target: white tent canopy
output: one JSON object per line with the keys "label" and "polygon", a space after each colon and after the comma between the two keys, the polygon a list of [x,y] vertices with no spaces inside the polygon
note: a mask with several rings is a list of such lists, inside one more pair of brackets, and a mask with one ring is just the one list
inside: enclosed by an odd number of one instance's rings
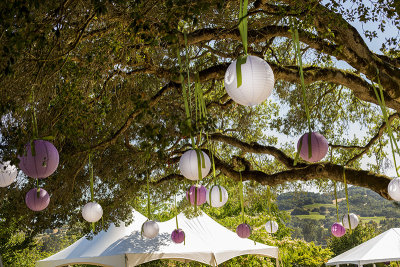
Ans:
{"label": "white tent canopy", "polygon": [[366,264],[393,261],[400,261],[400,228],[393,228],[359,245],[331,259],[327,263],[327,265],[334,265],[338,266],[341,264],[355,264],[359,266],[362,266]]}
{"label": "white tent canopy", "polygon": [[185,244],[174,244],[169,236],[176,227],[175,218],[159,224],[160,232],[156,239],[141,238],[141,225],[148,219],[135,210],[133,213],[134,221],[129,227],[122,224],[119,228],[112,224],[107,232],[103,230],[90,241],[84,237],[65,249],[56,254],[37,263],[38,267],[50,267],[72,264],[95,264],[103,266],[129,267],[159,259],[192,260],[215,266],[237,256],[249,254],[255,254],[278,258],[278,248],[258,243],[248,239],[242,239],[232,232],[216,222],[204,213],[200,216],[190,219],[186,218],[183,214],[178,215],[179,228],[184,230],[186,238]]}

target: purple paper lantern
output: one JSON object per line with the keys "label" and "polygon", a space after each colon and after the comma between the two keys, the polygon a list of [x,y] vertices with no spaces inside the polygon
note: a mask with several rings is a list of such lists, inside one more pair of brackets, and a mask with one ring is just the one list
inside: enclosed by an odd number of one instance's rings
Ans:
{"label": "purple paper lantern", "polygon": [[45,178],[49,176],[54,173],[58,166],[59,162],[59,155],[57,150],[54,145],[50,142],[42,140],[34,140],[35,150],[35,156],[32,155],[31,144],[29,143],[26,145],[24,155],[18,157],[20,160],[19,166],[22,171],[28,176],[34,178]]}
{"label": "purple paper lantern", "polygon": [[194,207],[195,203],[196,195],[196,189],[197,191],[197,206],[199,206],[205,203],[206,201],[207,189],[203,186],[191,186],[187,192],[186,193],[186,198]]}
{"label": "purple paper lantern", "polygon": [[297,149],[299,150],[301,141],[302,145],[300,152],[300,157],[304,160],[310,162],[317,162],[324,158],[328,151],[328,143],[325,137],[319,133],[317,132],[312,132],[311,135],[311,150],[312,154],[310,158],[309,155],[309,146],[308,148],[309,140],[309,136],[308,138],[309,133],[304,134],[299,140],[297,145]]}
{"label": "purple paper lantern", "polygon": [[177,244],[182,243],[185,239],[185,234],[183,230],[179,228],[180,229],[176,229],[172,232],[171,237],[172,241]]}
{"label": "purple paper lantern", "polygon": [[25,201],[28,208],[34,211],[39,211],[43,210],[48,206],[50,201],[50,197],[47,191],[42,189],[40,189],[39,193],[37,188],[33,188],[26,194]]}
{"label": "purple paper lantern", "polygon": [[236,228],[236,232],[239,237],[244,238],[248,238],[251,234],[251,228],[248,224],[244,223],[241,224],[237,226],[239,227]]}
{"label": "purple paper lantern", "polygon": [[334,235],[336,237],[342,237],[346,232],[346,230],[344,226],[340,223],[334,223],[331,227],[331,231],[332,235]]}

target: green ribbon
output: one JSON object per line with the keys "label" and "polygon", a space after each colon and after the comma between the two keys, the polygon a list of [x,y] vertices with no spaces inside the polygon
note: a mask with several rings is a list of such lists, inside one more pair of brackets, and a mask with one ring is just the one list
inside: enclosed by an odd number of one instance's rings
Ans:
{"label": "green ribbon", "polygon": [[[90,188],[91,198],[91,202],[94,202],[94,177],[93,164],[91,160],[91,152],[89,155],[89,160],[90,176]],[[95,222],[91,223],[93,232],[95,232]]]}
{"label": "green ribbon", "polygon": [[248,43],[247,42],[248,32],[247,28],[248,28],[247,18],[248,0],[239,0],[240,4],[239,15],[239,26],[238,26],[240,34],[242,41],[244,52],[246,56],[247,54]]}
{"label": "green ribbon", "polygon": [[40,189],[38,179],[39,181],[38,177],[36,180],[37,192],[37,197],[39,200],[40,196]]}
{"label": "green ribbon", "polygon": [[248,25],[247,16],[248,0],[239,0],[240,4],[239,15],[239,26],[238,26],[243,46],[244,52],[244,56],[241,56],[237,59],[236,64],[236,69],[237,85],[238,89],[242,84],[242,78],[241,65],[245,64],[247,59],[248,49]]}
{"label": "green ribbon", "polygon": [[350,231],[350,233],[352,229],[351,227],[351,223],[349,214],[350,214],[349,200],[348,195],[348,190],[346,178],[345,171],[345,165],[343,168],[343,177],[345,188],[345,193],[347,205],[347,214],[348,220]]}
{"label": "green ribbon", "polygon": [[381,85],[379,77],[379,71],[377,68],[377,79],[379,90],[379,94],[375,86],[373,86],[374,91],[378,102],[382,111],[384,119],[386,123],[391,147],[392,151],[392,154],[395,167],[397,176],[400,176],[398,170],[397,164],[395,156],[395,150],[400,156],[400,153],[399,148],[395,139],[392,131],[391,126],[388,120],[388,114],[384,98],[382,85]]}
{"label": "green ribbon", "polygon": [[151,213],[150,198],[150,189],[149,174],[147,169],[146,173],[147,171],[147,213],[149,221],[151,217]]}
{"label": "green ribbon", "polygon": [[178,213],[176,199],[176,193],[174,196],[174,202],[176,217],[175,215],[176,223],[176,229],[179,229],[178,222],[178,217],[177,219]]}
{"label": "green ribbon", "polygon": [[241,171],[239,171],[240,179],[240,184],[239,188],[240,192],[240,198],[241,210],[242,222],[245,223],[244,206],[244,202],[243,189],[243,185]]}
{"label": "green ribbon", "polygon": [[272,199],[270,190],[270,186],[268,184],[267,187],[267,191],[268,207],[268,212],[270,219],[270,230],[272,234],[272,218],[273,218],[271,210],[271,203]]}
{"label": "green ribbon", "polygon": [[242,84],[242,78],[241,65],[245,64],[247,60],[247,55],[243,55],[245,56],[239,56],[236,62],[236,69],[237,85],[238,89]]}
{"label": "green ribbon", "polygon": [[335,198],[337,218],[337,222],[341,221],[339,219],[339,210],[338,206],[337,191],[337,185],[335,180],[334,183],[334,192]]}
{"label": "green ribbon", "polygon": [[[306,114],[309,133],[308,136],[308,158],[312,158],[312,152],[311,135],[312,131],[310,115],[309,108],[306,99],[306,89],[305,85],[303,67],[302,62],[302,58],[300,48],[299,36],[297,26],[296,28],[293,24],[292,29],[292,37],[294,45],[295,50],[295,54],[299,67],[299,73],[303,99],[305,112]],[[294,166],[296,166],[298,157],[298,154],[294,163]],[[299,150],[301,150],[302,146],[301,144]],[[300,151],[298,151],[299,155]]]}
{"label": "green ribbon", "polygon": [[296,166],[299,159],[300,152],[302,147],[303,139],[301,136],[299,146],[297,150],[294,162],[294,164],[292,165]]}
{"label": "green ribbon", "polygon": [[[180,68],[179,75],[182,88],[182,92],[184,101],[184,105],[186,114],[186,118],[185,120],[188,127],[190,131],[190,136],[192,144],[193,150],[195,147],[195,142],[192,133],[192,127],[190,111],[189,106],[188,98],[184,82],[183,71],[183,66],[181,61],[180,52],[178,48],[177,53],[178,61]],[[190,92],[190,82],[188,79],[189,90]],[[188,76],[189,78],[189,73]]]}

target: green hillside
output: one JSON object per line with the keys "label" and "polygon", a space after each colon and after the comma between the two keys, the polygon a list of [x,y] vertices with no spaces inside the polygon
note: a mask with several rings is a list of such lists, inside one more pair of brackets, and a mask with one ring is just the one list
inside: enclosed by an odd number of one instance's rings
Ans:
{"label": "green hillside", "polygon": [[[319,244],[326,245],[326,240],[330,235],[330,226],[337,220],[335,200],[333,194],[322,194],[310,192],[289,192],[278,195],[277,200],[278,207],[291,215],[291,220],[287,225],[293,229],[292,237],[297,238],[303,238],[308,242],[313,241]],[[373,191],[363,188],[353,186],[349,188],[349,196],[350,212],[357,214],[363,223],[372,224],[381,232],[393,227],[400,227],[400,209],[398,203],[386,200]],[[338,191],[339,219],[346,213],[347,208],[344,191]]]}

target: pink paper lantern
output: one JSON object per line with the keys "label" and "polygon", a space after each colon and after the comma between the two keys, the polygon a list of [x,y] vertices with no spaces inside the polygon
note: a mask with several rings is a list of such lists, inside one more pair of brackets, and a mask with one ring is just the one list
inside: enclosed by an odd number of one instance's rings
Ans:
{"label": "pink paper lantern", "polygon": [[183,230],[181,229],[176,229],[172,232],[171,237],[172,241],[177,244],[182,243],[185,239],[185,234]]}
{"label": "pink paper lantern", "polygon": [[236,228],[236,232],[239,237],[244,238],[248,238],[251,234],[251,228],[248,224],[244,223],[241,224],[237,226],[239,227]]}
{"label": "pink paper lantern", "polygon": [[197,191],[197,206],[199,206],[205,203],[206,202],[207,190],[204,186],[191,186],[187,192],[186,193],[186,198],[194,207],[195,203],[196,195],[196,189]]}
{"label": "pink paper lantern", "polygon": [[47,191],[42,189],[40,189],[39,193],[37,188],[33,188],[26,194],[25,201],[28,208],[34,211],[39,211],[43,210],[48,206],[50,201],[50,197]]}
{"label": "pink paper lantern", "polygon": [[20,160],[19,166],[22,171],[28,176],[34,178],[45,178],[49,176],[54,173],[58,166],[59,162],[59,155],[57,150],[54,145],[50,142],[42,140],[34,140],[35,150],[35,156],[32,155],[31,144],[29,143],[25,146],[25,150],[24,155],[18,156]]}
{"label": "pink paper lantern", "polygon": [[346,230],[344,226],[340,223],[334,223],[331,227],[331,231],[332,235],[334,235],[336,237],[342,237],[346,232]]}
{"label": "pink paper lantern", "polygon": [[309,133],[304,134],[299,140],[297,146],[298,151],[300,147],[300,143],[301,141],[302,145],[300,152],[300,157],[304,160],[310,162],[317,162],[323,159],[327,153],[328,151],[328,143],[325,137],[319,133],[317,132],[312,132],[311,135],[311,150],[312,154],[310,158],[309,155],[309,136],[308,138]]}

